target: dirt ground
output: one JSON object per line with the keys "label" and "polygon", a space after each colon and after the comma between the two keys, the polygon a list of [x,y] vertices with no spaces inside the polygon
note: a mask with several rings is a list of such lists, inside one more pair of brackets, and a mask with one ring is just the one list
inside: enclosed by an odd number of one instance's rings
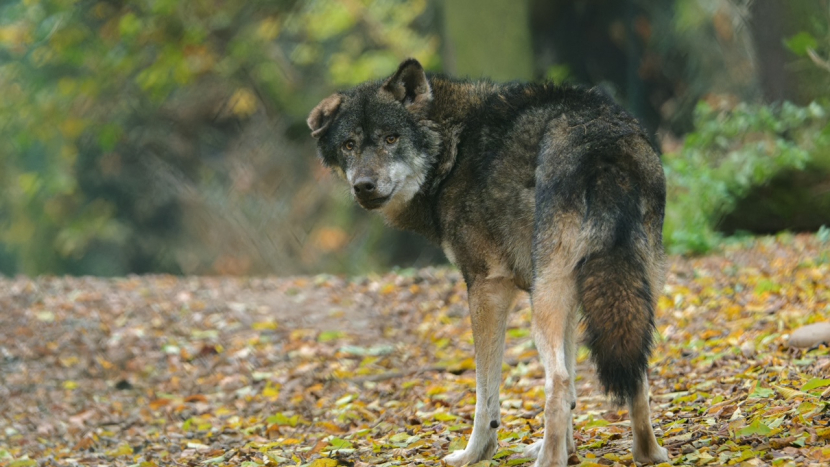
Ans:
{"label": "dirt ground", "polygon": [[[116,278],[0,278],[0,465],[139,465],[437,465],[448,450],[463,448],[470,431],[475,400],[473,350],[464,285],[458,272],[444,267],[351,278],[336,277],[248,278],[148,276]],[[785,235],[726,246],[722,253],[695,259],[673,258],[657,314],[658,336],[650,373],[655,430],[677,465],[826,465],[830,459],[828,412],[830,357],[826,346],[797,351],[786,346],[788,333],[804,324],[830,319],[830,257],[828,245],[809,235]],[[531,465],[520,450],[542,435],[543,374],[529,335],[530,308],[524,296],[510,318],[502,394],[501,447],[492,465]],[[631,437],[626,409],[609,405],[596,384],[585,348],[579,353],[579,400],[573,417],[581,465],[631,465]]]}

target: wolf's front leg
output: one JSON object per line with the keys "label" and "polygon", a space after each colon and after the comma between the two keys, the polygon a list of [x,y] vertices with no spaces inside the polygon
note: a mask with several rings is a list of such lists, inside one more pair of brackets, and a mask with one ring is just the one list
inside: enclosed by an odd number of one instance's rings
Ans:
{"label": "wolf's front leg", "polygon": [[494,455],[498,447],[497,433],[500,422],[499,389],[501,381],[501,368],[504,348],[507,314],[516,294],[516,289],[512,281],[502,277],[496,278],[476,277],[468,285],[472,327],[475,347],[476,373],[476,403],[473,429],[471,437],[465,450],[454,452],[444,458],[449,465],[457,466],[489,459]]}

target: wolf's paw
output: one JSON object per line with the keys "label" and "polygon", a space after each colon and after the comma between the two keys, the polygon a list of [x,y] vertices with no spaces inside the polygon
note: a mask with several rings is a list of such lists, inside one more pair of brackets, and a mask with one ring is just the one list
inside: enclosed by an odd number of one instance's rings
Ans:
{"label": "wolf's paw", "polygon": [[494,436],[485,443],[481,443],[469,442],[465,450],[456,451],[448,455],[443,459],[448,465],[457,466],[461,466],[491,459],[495,453],[498,447],[498,439]]}
{"label": "wolf's paw", "polygon": [[657,464],[669,461],[668,451],[665,448],[655,445],[651,452],[644,453],[635,451],[633,455],[636,464],[641,465]]}
{"label": "wolf's paw", "polygon": [[[539,440],[530,445],[526,446],[523,452],[523,455],[529,458],[538,459],[534,465],[535,467],[539,467],[551,465],[559,465],[563,462],[560,458],[559,463],[553,462],[552,464],[548,461],[539,459],[540,456],[544,448],[544,440]],[[574,450],[569,449],[567,459],[563,465],[575,465],[580,463],[579,457]]]}
{"label": "wolf's paw", "polygon": [[[523,453],[526,457],[535,459],[537,459],[544,446],[544,440],[538,440],[532,444],[525,447]],[[576,451],[575,446],[572,439],[568,444],[567,451],[570,457],[576,456]]]}
{"label": "wolf's paw", "polygon": [[534,459],[538,458],[539,455],[544,445],[544,440],[539,440],[527,446],[526,446],[523,452],[524,456]]}
{"label": "wolf's paw", "polygon": [[443,460],[446,464],[458,467],[463,466],[468,464],[472,464],[484,459],[483,457],[479,457],[476,453],[472,453],[465,449],[465,450],[456,451],[444,457]]}

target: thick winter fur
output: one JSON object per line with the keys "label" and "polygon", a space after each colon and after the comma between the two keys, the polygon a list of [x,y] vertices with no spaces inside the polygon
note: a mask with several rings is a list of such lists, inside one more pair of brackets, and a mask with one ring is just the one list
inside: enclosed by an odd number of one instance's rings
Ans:
{"label": "thick winter fur", "polygon": [[653,436],[648,405],[647,365],[652,343],[654,305],[664,277],[661,233],[665,200],[665,183],[659,157],[636,120],[599,91],[553,85],[460,80],[425,74],[419,62],[409,59],[387,80],[368,82],[324,99],[307,118],[322,160],[349,184],[357,202],[367,209],[378,210],[393,226],[418,232],[440,245],[462,272],[467,283],[476,353],[477,398],[473,432],[465,450],[448,454],[446,462],[457,466],[489,459],[498,449],[499,397],[506,317],[518,289],[530,292],[533,308],[533,334],[546,374],[545,438],[527,448],[527,453],[537,457],[537,466],[567,465],[568,455],[575,453],[570,412],[574,406],[575,338],[578,309],[587,329],[587,339],[603,387],[618,401],[628,403],[632,420],[635,460],[643,464],[667,461],[667,454]]}

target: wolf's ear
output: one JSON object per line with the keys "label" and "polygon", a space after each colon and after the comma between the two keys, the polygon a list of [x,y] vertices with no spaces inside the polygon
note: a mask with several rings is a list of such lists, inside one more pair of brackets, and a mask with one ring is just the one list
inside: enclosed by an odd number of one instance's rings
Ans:
{"label": "wolf's ear", "polygon": [[312,110],[307,119],[307,124],[312,131],[311,136],[318,139],[327,129],[331,123],[342,102],[342,96],[339,94],[334,94],[324,99]]}
{"label": "wolf's ear", "polygon": [[380,93],[390,95],[394,99],[402,103],[411,110],[417,110],[429,103],[432,99],[431,87],[421,64],[415,59],[410,58],[401,63],[396,73],[385,82],[381,88]]}

